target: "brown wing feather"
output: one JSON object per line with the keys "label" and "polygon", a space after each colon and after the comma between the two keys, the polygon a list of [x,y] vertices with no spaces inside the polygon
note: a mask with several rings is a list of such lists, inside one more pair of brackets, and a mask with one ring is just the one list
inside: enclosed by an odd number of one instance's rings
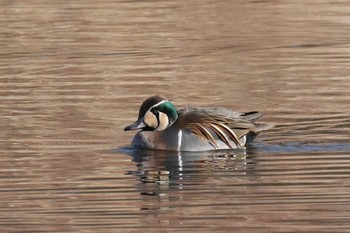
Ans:
{"label": "brown wing feather", "polygon": [[222,125],[217,125],[212,123],[212,124],[209,125],[210,129],[212,129],[220,139],[221,140],[229,147],[232,149],[232,147],[229,142],[229,139],[226,134],[227,132],[226,133],[221,129],[222,127]]}
{"label": "brown wing feather", "polygon": [[202,138],[207,140],[216,148],[218,148],[215,137],[224,142],[228,147],[232,148],[232,145],[230,144],[230,140],[234,142],[237,146],[241,146],[239,140],[242,137],[254,129],[254,124],[251,122],[241,118],[231,118],[210,114],[206,112],[202,112],[197,110],[198,111],[193,111],[183,112],[184,116],[184,128],[189,128],[193,133]]}
{"label": "brown wing feather", "polygon": [[199,136],[203,137],[208,140],[211,145],[215,148],[218,148],[218,146],[210,132],[203,126],[202,125],[197,123],[194,123],[190,125],[193,127],[190,127],[193,133]]}

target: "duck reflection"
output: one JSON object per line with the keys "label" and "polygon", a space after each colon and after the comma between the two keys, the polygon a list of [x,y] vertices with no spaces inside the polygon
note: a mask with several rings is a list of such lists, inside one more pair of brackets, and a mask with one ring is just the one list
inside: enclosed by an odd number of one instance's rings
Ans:
{"label": "duck reflection", "polygon": [[252,151],[241,150],[197,152],[179,152],[165,151],[143,150],[137,150],[130,148],[124,148],[122,152],[130,155],[135,163],[136,167],[135,171],[128,171],[127,174],[135,176],[139,178],[140,182],[138,186],[143,202],[140,207],[140,211],[144,211],[146,217],[142,220],[148,224],[155,225],[166,225],[173,221],[172,212],[174,208],[183,206],[198,201],[200,203],[208,201],[205,197],[210,196],[226,187],[230,187],[229,190],[237,190],[233,192],[245,192],[245,185],[249,179],[256,179],[256,175],[249,175],[256,169],[250,169],[256,165]]}
{"label": "duck reflection", "polygon": [[207,179],[214,179],[221,175],[235,177],[238,179],[248,173],[247,166],[255,164],[253,157],[247,157],[247,150],[223,151],[193,152],[161,151],[151,150],[137,150],[130,148],[124,148],[122,152],[130,155],[136,166],[136,171],[129,171],[128,173],[139,177],[142,185],[143,185],[141,195],[158,195],[165,190],[182,190],[185,184],[198,185],[205,183]]}

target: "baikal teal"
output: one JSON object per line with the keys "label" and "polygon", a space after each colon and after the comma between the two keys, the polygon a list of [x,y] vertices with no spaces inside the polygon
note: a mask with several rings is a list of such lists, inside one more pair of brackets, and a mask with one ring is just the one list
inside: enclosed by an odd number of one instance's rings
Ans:
{"label": "baikal teal", "polygon": [[173,151],[202,151],[231,149],[246,148],[261,131],[271,128],[272,126],[268,124],[257,124],[255,121],[263,115],[257,111],[243,113],[234,111],[228,109],[213,107],[201,108],[185,107],[177,110],[173,104],[164,97],[157,95],[146,99],[140,108],[138,118],[135,122],[124,129],[126,131],[130,130],[141,129],[133,138],[132,143],[132,147],[143,149],[168,150]]}

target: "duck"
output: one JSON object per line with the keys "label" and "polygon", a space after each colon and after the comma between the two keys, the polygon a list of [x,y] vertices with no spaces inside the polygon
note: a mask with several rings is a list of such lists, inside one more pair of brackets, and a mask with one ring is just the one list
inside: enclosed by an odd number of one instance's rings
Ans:
{"label": "duck", "polygon": [[155,95],[146,99],[140,107],[137,120],[124,128],[125,131],[136,130],[140,130],[134,136],[131,143],[132,147],[138,149],[157,150],[180,151],[201,151],[222,150],[243,149],[247,148],[259,133],[272,127],[272,125],[255,123],[263,114],[257,111],[245,112],[237,112],[229,109],[217,107],[206,107],[202,108],[190,107],[185,107],[177,109],[168,99],[160,95]]}

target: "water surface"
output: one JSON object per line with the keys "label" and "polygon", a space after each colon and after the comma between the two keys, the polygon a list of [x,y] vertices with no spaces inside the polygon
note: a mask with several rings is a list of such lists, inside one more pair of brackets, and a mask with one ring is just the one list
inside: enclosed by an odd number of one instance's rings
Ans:
{"label": "water surface", "polygon": [[[0,1],[0,155],[0,232],[160,232],[350,232],[350,226],[350,109],[350,56],[349,5],[344,1],[218,1],[90,1]],[[265,113],[261,121],[276,124],[275,128],[259,136],[252,147],[244,151],[193,153],[139,151],[128,148],[133,132],[124,132],[123,128],[135,120],[141,102],[152,94],[164,94],[177,106],[218,106],[243,111],[257,110]]]}

